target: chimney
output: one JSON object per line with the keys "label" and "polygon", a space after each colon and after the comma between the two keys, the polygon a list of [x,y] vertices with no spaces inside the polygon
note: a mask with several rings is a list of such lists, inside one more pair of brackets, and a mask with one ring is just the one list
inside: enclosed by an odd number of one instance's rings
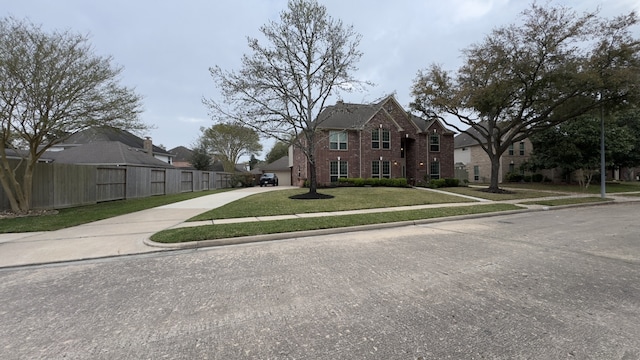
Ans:
{"label": "chimney", "polygon": [[152,156],[153,156],[153,146],[151,137],[147,136],[143,142],[143,150],[148,154]]}

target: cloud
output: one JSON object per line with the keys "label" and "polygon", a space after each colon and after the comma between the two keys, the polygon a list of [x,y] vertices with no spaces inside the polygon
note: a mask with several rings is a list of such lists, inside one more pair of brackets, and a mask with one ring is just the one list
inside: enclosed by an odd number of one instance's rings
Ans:
{"label": "cloud", "polygon": [[481,18],[497,8],[503,7],[508,4],[509,0],[453,0],[447,4],[452,7],[450,8],[456,9],[452,18],[454,23],[459,23],[475,19]]}
{"label": "cloud", "polygon": [[192,117],[180,116],[179,115],[178,120],[179,122],[184,123],[194,124],[203,123],[209,120],[205,119]]}

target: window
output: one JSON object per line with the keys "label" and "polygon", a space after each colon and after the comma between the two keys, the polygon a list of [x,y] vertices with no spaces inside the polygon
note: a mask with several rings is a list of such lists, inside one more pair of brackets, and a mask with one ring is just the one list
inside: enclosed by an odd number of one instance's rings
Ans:
{"label": "window", "polygon": [[474,174],[474,181],[479,181],[479,166],[475,165],[477,166],[474,166],[473,170]]}
{"label": "window", "polygon": [[385,149],[390,149],[390,131],[386,129],[382,129],[382,148]]}
{"label": "window", "polygon": [[339,178],[347,178],[348,176],[348,163],[345,161],[331,161],[330,166],[330,181],[333,182],[337,182]]}
{"label": "window", "polygon": [[390,161],[383,161],[382,164],[382,177],[385,178],[389,178],[391,177],[390,170],[391,169],[390,165]]}
{"label": "window", "polygon": [[515,164],[511,163],[510,165],[509,163],[509,172],[511,173],[515,173]]}
{"label": "window", "polygon": [[440,143],[439,145],[440,136],[436,133],[434,133],[429,136],[430,151],[435,152],[439,152],[440,150]]}
{"label": "window", "polygon": [[524,142],[520,142],[519,149],[519,154],[520,156],[524,156],[525,154],[525,144]]}
{"label": "window", "polygon": [[390,165],[390,161],[373,161],[372,164],[372,178],[390,178],[391,176],[390,171],[391,167]]}
{"label": "window", "polygon": [[513,156],[514,154],[514,145],[512,144],[510,144],[508,151],[508,155]]}
{"label": "window", "polygon": [[433,179],[439,179],[440,177],[440,165],[438,161],[435,161],[430,164],[430,178]]}
{"label": "window", "polygon": [[330,134],[330,149],[333,150],[347,150],[347,133],[344,131],[331,131]]}
{"label": "window", "polygon": [[390,149],[390,131],[387,129],[373,129],[372,132],[372,149]]}

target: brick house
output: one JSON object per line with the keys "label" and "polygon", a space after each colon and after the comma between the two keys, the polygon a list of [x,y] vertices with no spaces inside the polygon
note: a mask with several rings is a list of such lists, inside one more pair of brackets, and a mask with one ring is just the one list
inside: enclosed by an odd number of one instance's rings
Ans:
{"label": "brick house", "polygon": [[[491,163],[489,157],[477,141],[466,133],[461,133],[456,136],[454,141],[455,145],[454,155],[456,167],[457,178],[464,181],[465,179],[470,183],[489,183],[491,175]],[[522,173],[520,166],[528,160],[532,152],[533,148],[529,138],[524,140],[510,145],[509,149],[500,157],[500,171],[498,179],[499,183],[502,183],[507,173]],[[467,131],[475,131],[472,128]]]}
{"label": "brick house", "polygon": [[[318,185],[327,185],[341,178],[406,178],[410,185],[430,179],[447,178],[454,178],[454,133],[444,127],[438,119],[426,120],[409,113],[400,106],[392,95],[379,102],[374,104],[350,104],[339,101],[335,105],[325,108],[318,116],[318,129],[316,149],[316,166]],[[309,165],[301,149],[294,148],[292,156],[292,177],[300,186],[308,177]]]}

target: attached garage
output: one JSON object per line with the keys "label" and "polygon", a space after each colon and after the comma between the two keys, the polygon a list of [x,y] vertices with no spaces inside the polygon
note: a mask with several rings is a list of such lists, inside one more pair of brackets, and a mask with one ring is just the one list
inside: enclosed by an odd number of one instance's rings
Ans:
{"label": "attached garage", "polygon": [[291,167],[289,163],[289,156],[285,156],[261,168],[262,173],[275,173],[278,177],[279,186],[292,186],[291,177]]}

